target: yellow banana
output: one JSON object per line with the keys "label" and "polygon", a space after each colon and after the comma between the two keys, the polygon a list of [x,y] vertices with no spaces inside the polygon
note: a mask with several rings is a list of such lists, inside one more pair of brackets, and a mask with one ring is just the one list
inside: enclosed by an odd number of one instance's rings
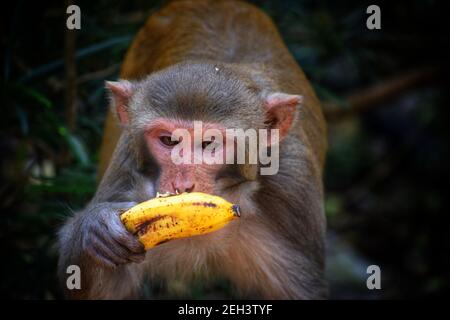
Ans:
{"label": "yellow banana", "polygon": [[175,239],[210,233],[223,227],[229,222],[240,216],[239,206],[232,204],[220,197],[197,192],[166,196],[160,196],[137,205],[122,214],[121,219],[127,230],[138,236],[139,240],[144,246],[146,250],[164,242]]}

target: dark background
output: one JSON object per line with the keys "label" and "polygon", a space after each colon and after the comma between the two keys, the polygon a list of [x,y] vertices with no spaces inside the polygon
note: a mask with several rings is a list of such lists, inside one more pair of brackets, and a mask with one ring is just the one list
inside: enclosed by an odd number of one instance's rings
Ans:
{"label": "dark background", "polygon": [[[438,1],[400,1],[366,3],[361,1],[253,1],[274,19],[292,53],[306,72],[322,101],[329,121],[329,150],[325,174],[326,210],[329,226],[329,254],[327,275],[332,298],[386,299],[439,297],[450,288],[450,241],[446,221],[449,205],[448,181],[449,173],[449,100],[446,82],[449,38],[445,25],[447,13]],[[82,13],[81,30],[71,35],[65,27],[66,7],[63,1],[15,1],[10,9],[2,9],[1,30],[1,113],[0,168],[2,176],[0,186],[0,293],[2,297],[28,299],[53,299],[62,297],[55,276],[57,254],[54,248],[55,232],[71,211],[83,207],[93,194],[96,186],[96,167],[104,117],[107,109],[103,80],[117,78],[122,58],[134,35],[149,14],[161,5],[162,1],[129,0],[125,1],[77,1]],[[226,283],[207,288],[200,283],[187,290],[176,283],[147,294],[152,297],[165,297],[161,291],[197,298],[226,297],[228,290]],[[366,28],[366,8],[370,3],[381,6],[382,29],[371,31]],[[371,291],[366,288],[366,267],[371,264],[379,265],[382,272],[382,289]],[[74,54],[76,63],[65,64]],[[74,41],[73,50],[64,44]]]}

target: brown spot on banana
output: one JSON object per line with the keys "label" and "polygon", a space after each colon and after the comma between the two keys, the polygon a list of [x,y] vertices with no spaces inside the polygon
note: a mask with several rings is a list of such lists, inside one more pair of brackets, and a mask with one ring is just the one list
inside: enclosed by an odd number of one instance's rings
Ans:
{"label": "brown spot on banana", "polygon": [[136,226],[136,230],[134,233],[134,235],[138,235],[139,236],[143,235],[149,231],[152,226],[153,232],[154,230],[154,223],[164,218],[163,216],[159,215],[152,218],[137,225]]}

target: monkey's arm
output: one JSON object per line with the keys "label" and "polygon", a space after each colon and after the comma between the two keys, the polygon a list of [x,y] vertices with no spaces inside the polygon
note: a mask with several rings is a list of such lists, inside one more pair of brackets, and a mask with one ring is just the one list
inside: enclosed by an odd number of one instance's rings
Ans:
{"label": "monkey's arm", "polygon": [[[58,271],[59,277],[66,294],[69,298],[84,299],[112,299],[125,298],[134,295],[139,282],[139,265],[129,263],[132,262],[140,263],[146,257],[132,235],[127,234],[116,218],[119,208],[130,207],[130,203],[103,203],[91,205],[81,212],[77,213],[71,218],[67,222],[59,232],[58,239],[60,254],[58,265]],[[81,289],[67,289],[66,281],[69,276],[66,272],[69,265],[76,265],[80,268],[81,284]]]}
{"label": "monkey's arm", "polygon": [[[87,207],[70,218],[60,230],[58,236],[58,242],[60,255],[58,266],[60,280],[67,293],[68,297],[84,299],[119,298],[129,297],[134,294],[139,283],[142,267],[138,263],[144,261],[145,253],[143,247],[135,237],[125,229],[119,218],[120,213],[136,204],[138,193],[127,189],[133,176],[127,171],[130,165],[123,162],[129,162],[132,158],[128,152],[126,145],[119,143],[113,160],[94,198]],[[80,267],[81,275],[81,289],[68,290],[66,283],[68,275],[66,271],[69,265],[76,265]]]}

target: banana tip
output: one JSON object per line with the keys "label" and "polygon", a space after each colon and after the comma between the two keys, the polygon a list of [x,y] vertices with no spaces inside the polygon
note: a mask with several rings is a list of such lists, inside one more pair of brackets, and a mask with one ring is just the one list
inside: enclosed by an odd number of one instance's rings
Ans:
{"label": "banana tip", "polygon": [[239,217],[241,216],[241,213],[239,205],[233,205],[232,208],[234,215],[234,216]]}

